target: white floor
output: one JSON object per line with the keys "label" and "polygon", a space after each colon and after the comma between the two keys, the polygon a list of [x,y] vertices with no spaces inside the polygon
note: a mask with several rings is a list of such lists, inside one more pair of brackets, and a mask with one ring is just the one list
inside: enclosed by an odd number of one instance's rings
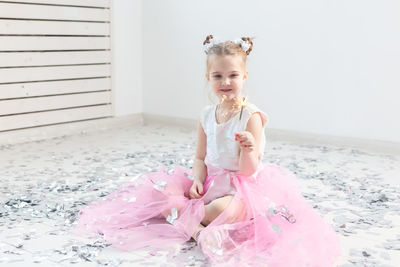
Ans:
{"label": "white floor", "polygon": [[[130,252],[117,251],[100,239],[84,239],[73,235],[72,231],[77,213],[82,206],[110,193],[119,185],[136,177],[141,173],[155,170],[162,165],[167,166],[178,165],[190,167],[195,153],[195,130],[183,127],[154,124],[148,126],[123,126],[108,130],[80,134],[21,144],[0,146],[0,266],[196,266],[207,266],[205,259],[195,244],[190,242],[168,251],[153,251],[149,249]],[[275,162],[295,172],[298,178],[304,197],[334,228],[340,236],[343,255],[337,266],[400,266],[400,155],[380,154],[348,148],[301,144],[267,140],[267,146],[264,161]]]}

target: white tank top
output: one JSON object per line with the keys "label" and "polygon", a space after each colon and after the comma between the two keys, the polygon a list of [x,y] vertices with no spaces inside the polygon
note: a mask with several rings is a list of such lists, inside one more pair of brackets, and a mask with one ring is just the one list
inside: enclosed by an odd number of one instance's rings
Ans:
{"label": "white tank top", "polygon": [[[253,113],[258,112],[261,116],[263,129],[260,143],[259,156],[262,159],[265,147],[265,127],[267,123],[267,115],[253,104],[249,103],[243,110],[241,119],[239,121],[240,111],[234,116],[226,122],[218,124],[217,125],[215,113],[217,105],[208,105],[201,110],[200,122],[207,137],[207,145],[206,156],[204,161],[207,167],[208,173],[210,176],[210,171],[213,167],[217,167],[233,171],[239,171],[239,145],[237,141],[235,141],[235,133],[245,131],[249,119]],[[259,164],[260,167],[263,164]]]}

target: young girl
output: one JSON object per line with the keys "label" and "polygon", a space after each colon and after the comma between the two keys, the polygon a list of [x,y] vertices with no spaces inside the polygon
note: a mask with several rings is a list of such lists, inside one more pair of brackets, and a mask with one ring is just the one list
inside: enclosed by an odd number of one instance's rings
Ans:
{"label": "young girl", "polygon": [[292,172],[275,164],[261,162],[265,146],[265,137],[264,130],[268,120],[266,114],[253,104],[243,101],[242,89],[248,75],[246,68],[246,59],[253,47],[252,39],[244,37],[234,41],[217,42],[210,34],[203,43],[207,58],[207,67],[206,78],[210,83],[213,92],[220,100],[219,105],[208,105],[202,109],[198,125],[196,155],[192,170],[176,166],[171,173],[162,168],[158,171],[145,174],[134,182],[124,185],[101,201],[81,210],[77,229],[81,232],[99,233],[116,247],[125,250],[131,250],[148,246],[163,246],[163,244],[183,243],[193,238],[212,264],[223,263],[228,265],[243,266],[248,263],[257,266],[333,266],[340,253],[338,237],[334,231],[304,199],[298,187],[296,178]]}

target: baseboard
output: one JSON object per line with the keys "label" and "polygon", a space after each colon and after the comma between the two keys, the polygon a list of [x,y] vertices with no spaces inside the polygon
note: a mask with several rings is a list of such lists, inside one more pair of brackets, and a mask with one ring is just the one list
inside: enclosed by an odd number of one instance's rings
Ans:
{"label": "baseboard", "polygon": [[[128,125],[135,125],[139,126],[153,124],[159,124],[179,126],[194,129],[197,127],[197,120],[144,113],[140,113],[117,117],[92,120],[37,127],[25,129],[4,132],[0,132],[0,145],[20,143],[77,134],[84,132],[90,132],[110,129],[114,127]],[[267,140],[276,141],[290,142],[298,144],[308,144],[330,146],[349,147],[376,153],[395,154],[400,155],[400,143],[378,140],[327,135],[308,133],[286,130],[275,129],[266,127],[266,136]]]}
{"label": "baseboard", "polygon": [[186,127],[194,129],[196,129],[197,125],[197,120],[193,119],[180,118],[153,114],[143,113],[144,125],[152,124],[155,123],[159,124],[172,125]]}
{"label": "baseboard", "polygon": [[393,154],[400,155],[400,143],[392,142],[388,141],[359,138],[338,136],[319,134],[300,132],[288,130],[272,129],[267,128],[266,132],[266,136],[267,140],[271,140],[284,141],[299,144],[303,144],[320,145],[342,147],[348,147],[358,149],[363,151],[367,151],[376,153]]}
{"label": "baseboard", "polygon": [[[294,143],[319,145],[354,148],[375,153],[387,153],[400,155],[400,143],[378,140],[359,138],[336,136],[310,133],[287,130],[275,129],[266,127],[265,131],[267,140],[278,141],[289,142]],[[144,113],[143,115],[145,124],[159,123],[164,124],[181,126],[195,128],[197,127],[197,120],[164,116]]]}

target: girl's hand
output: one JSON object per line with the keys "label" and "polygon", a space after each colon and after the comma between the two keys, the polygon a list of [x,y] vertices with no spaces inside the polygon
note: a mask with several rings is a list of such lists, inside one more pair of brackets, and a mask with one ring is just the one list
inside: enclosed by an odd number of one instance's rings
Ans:
{"label": "girl's hand", "polygon": [[235,134],[235,140],[240,143],[239,144],[241,148],[247,151],[253,151],[255,146],[255,139],[253,135],[248,131],[242,131],[244,132],[239,132]]}
{"label": "girl's hand", "polygon": [[195,179],[189,191],[189,197],[192,199],[197,198],[201,198],[203,194],[203,183]]}

